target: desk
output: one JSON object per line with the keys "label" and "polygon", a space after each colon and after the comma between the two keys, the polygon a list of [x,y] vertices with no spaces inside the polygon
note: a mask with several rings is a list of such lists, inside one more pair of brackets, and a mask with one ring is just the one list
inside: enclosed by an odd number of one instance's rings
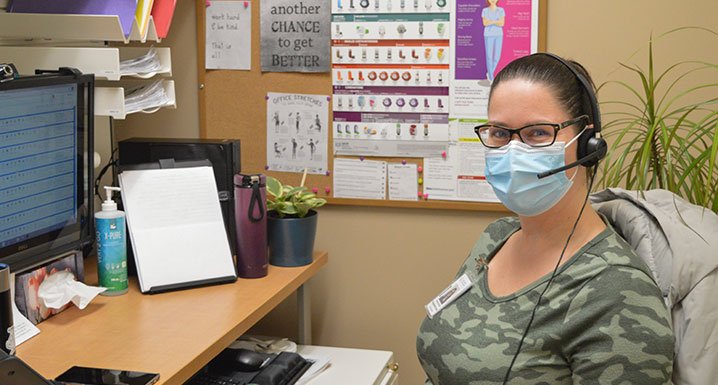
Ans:
{"label": "desk", "polygon": [[[318,272],[327,262],[327,252],[315,252],[313,264],[294,268],[270,267],[268,276],[260,279],[240,279],[235,283],[150,295],[140,294],[136,279],[131,279],[129,293],[116,297],[98,296],[83,312],[73,307],[39,324],[41,333],[18,347],[17,355],[46,378],[54,378],[72,365],[133,370],[160,373],[159,384],[174,385],[182,384],[220,352]],[[87,282],[96,283],[96,268],[91,264],[87,264]]]}

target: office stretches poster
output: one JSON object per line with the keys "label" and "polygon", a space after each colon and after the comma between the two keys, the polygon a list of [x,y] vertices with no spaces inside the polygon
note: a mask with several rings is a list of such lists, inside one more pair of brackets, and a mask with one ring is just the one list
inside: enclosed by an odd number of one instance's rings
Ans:
{"label": "office stretches poster", "polygon": [[269,93],[267,97],[267,170],[293,172],[303,172],[306,168],[308,173],[317,174],[325,174],[327,170],[328,158],[328,95],[309,95],[297,94]]}

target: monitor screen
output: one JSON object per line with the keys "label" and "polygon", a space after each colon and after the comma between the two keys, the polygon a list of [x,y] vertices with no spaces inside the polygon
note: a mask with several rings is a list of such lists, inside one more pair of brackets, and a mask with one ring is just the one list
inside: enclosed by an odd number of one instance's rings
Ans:
{"label": "monitor screen", "polygon": [[10,264],[12,271],[23,270],[42,263],[69,250],[78,248],[92,239],[92,209],[91,182],[93,175],[91,100],[92,76],[67,76],[41,76],[14,80],[0,86],[0,178],[0,261]]}

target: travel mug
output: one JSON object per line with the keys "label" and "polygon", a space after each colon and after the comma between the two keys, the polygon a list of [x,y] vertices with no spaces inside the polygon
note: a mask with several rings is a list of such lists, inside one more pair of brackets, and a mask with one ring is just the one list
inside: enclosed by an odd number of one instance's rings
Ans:
{"label": "travel mug", "polygon": [[0,349],[6,353],[11,355],[15,355],[15,348],[14,327],[12,309],[12,301],[10,287],[10,281],[9,266],[5,264],[0,264]]}
{"label": "travel mug", "polygon": [[235,191],[235,203],[237,266],[238,275],[243,278],[257,278],[266,276],[268,272],[268,252],[266,206],[266,177],[261,174],[246,175],[237,173],[234,177]]}

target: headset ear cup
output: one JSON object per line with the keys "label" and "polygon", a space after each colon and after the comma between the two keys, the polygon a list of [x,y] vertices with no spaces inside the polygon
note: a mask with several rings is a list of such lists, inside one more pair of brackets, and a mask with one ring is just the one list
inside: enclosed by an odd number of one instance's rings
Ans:
{"label": "headset ear cup", "polygon": [[577,151],[577,159],[580,159],[588,155],[590,152],[588,148],[588,143],[590,139],[594,137],[595,131],[591,128],[586,128],[580,135],[577,141],[578,146]]}
{"label": "headset ear cup", "polygon": [[595,151],[599,154],[593,162],[593,165],[595,165],[607,155],[608,147],[607,142],[601,137],[597,137],[599,138],[592,138],[592,139],[595,143],[593,146],[595,147]]}
{"label": "headset ear cup", "polygon": [[595,129],[586,129],[581,135],[578,140],[577,159],[580,159],[595,153],[598,155],[582,163],[582,166],[587,167],[593,167],[603,158],[604,158],[607,152],[607,143],[602,137],[595,137]]}

